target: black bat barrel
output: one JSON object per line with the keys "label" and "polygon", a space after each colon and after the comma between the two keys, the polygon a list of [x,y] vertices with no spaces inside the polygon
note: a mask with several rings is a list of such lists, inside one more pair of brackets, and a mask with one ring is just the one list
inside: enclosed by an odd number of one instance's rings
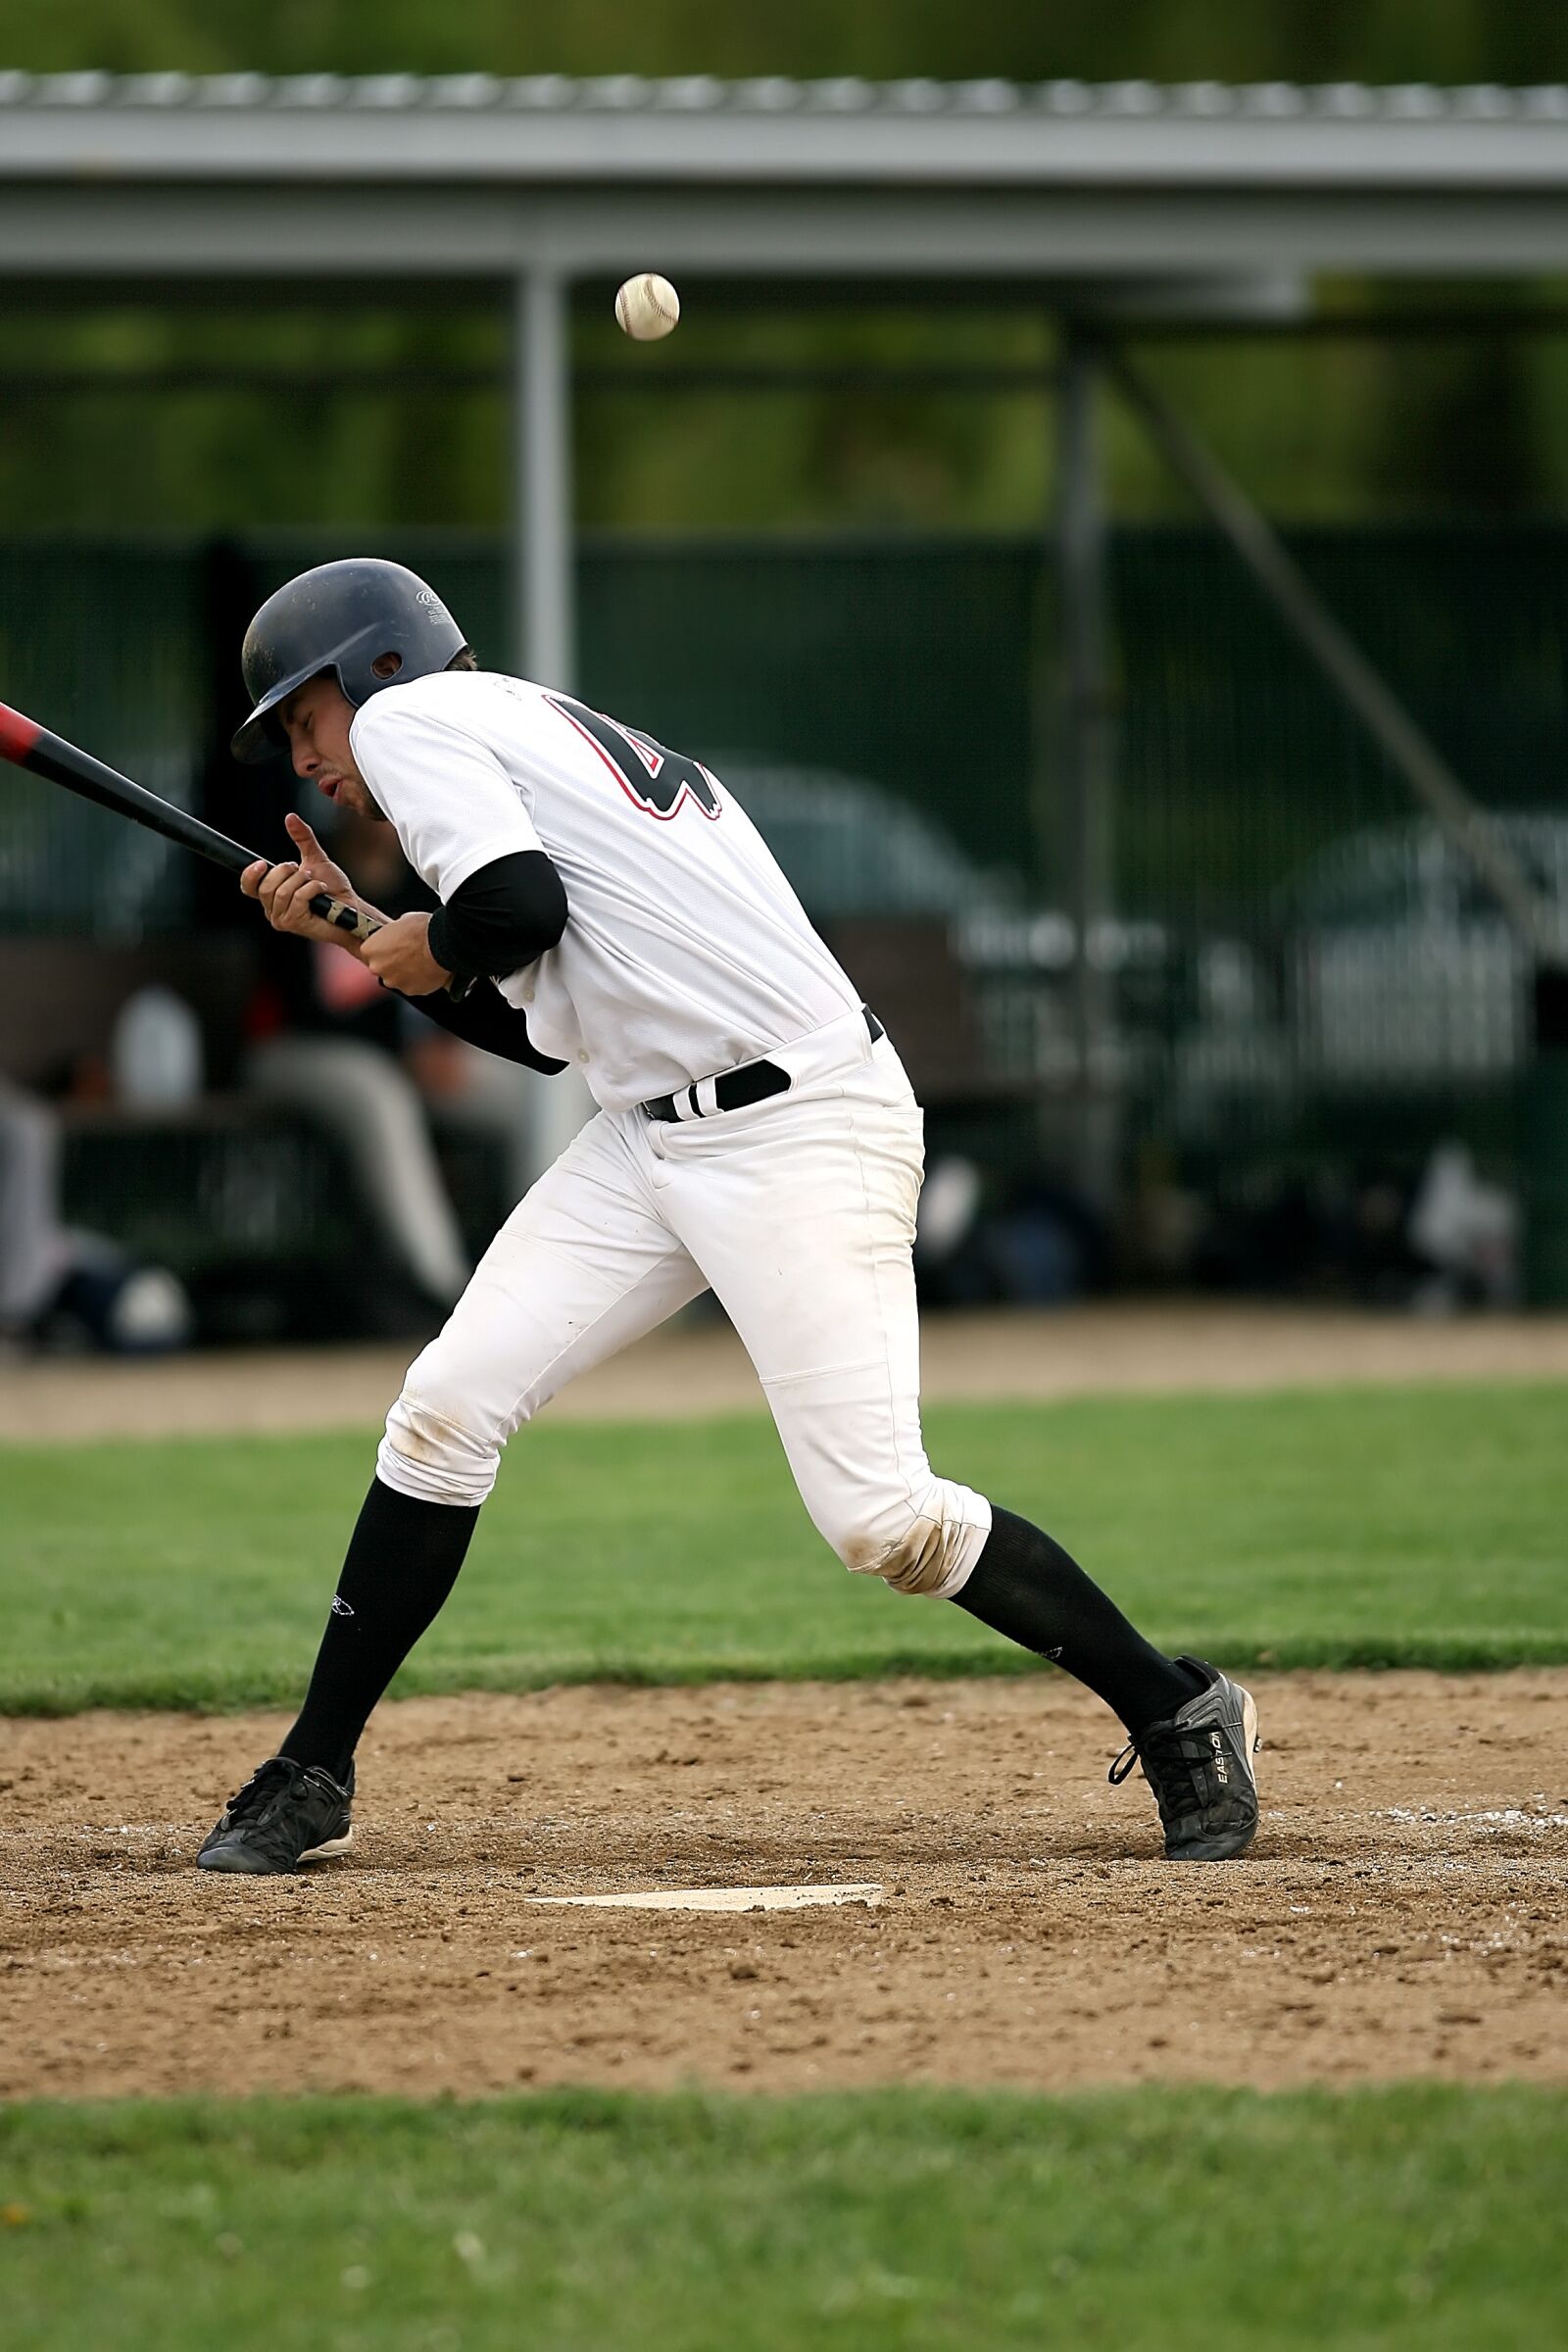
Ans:
{"label": "black bat barrel", "polygon": [[237,875],[256,860],[256,854],[73,745],[0,705],[0,753],[20,765],[155,832]]}
{"label": "black bat barrel", "polygon": [[[237,875],[258,861],[258,855],[7,706],[0,704],[0,757],[67,789],[108,810],[131,820]],[[357,939],[366,940],[381,927],[377,919],[321,891],[309,902],[310,912]],[[459,999],[472,983],[455,979],[449,985],[451,994]]]}

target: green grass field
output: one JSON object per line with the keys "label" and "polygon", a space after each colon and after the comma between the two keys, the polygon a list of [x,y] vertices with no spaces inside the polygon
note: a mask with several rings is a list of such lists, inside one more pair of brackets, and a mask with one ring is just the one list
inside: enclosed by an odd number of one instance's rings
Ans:
{"label": "green grass field", "polygon": [[375,2347],[375,2352],[963,2352],[1049,2344],[1160,2352],[1191,2342],[1217,2352],[1331,2347],[1337,2352],[1518,2352],[1560,2340],[1560,2215],[1568,2195],[1568,2136],[1561,2094],[1421,2086],[1340,2095],[1152,2092],[1046,2100],[893,2091],[784,2102],[551,2094],[479,2106],[335,2100],[18,2109],[0,2117],[0,2281],[11,2352],[71,2344],[152,2352]]}
{"label": "green grass field", "polygon": [[[1560,1569],[1568,1501],[1568,1387],[1512,1385],[944,1408],[929,1414],[929,1446],[938,1465],[1050,1526],[1158,1641],[1247,1664],[1472,1667],[1568,1660],[1568,1589]],[[517,1689],[591,1677],[641,1679],[1004,1671],[1031,1664],[951,1606],[900,1599],[838,1567],[805,1518],[769,1423],[755,1419],[651,1425],[541,1424],[515,1442],[455,1597],[406,1672],[399,1690]],[[288,1700],[309,1668],[336,1566],[374,1460],[369,1435],[0,1447],[1,1708],[67,1712],[89,1704],[231,1705]]]}
{"label": "green grass field", "polygon": [[[553,2093],[478,2106],[338,2100],[18,2107],[0,2115],[0,2331],[9,2352],[109,2344],[121,2352],[296,2347],[373,2352],[966,2352],[1038,2345],[1355,2352],[1524,2352],[1560,2335],[1560,2212],[1568,2193],[1568,2098],[1545,2090],[1408,2085],[1331,2096],[1167,2089],[1054,2100],[897,2091],[783,2102]],[[1566,1387],[1543,1384],[944,1409],[928,1417],[937,1463],[1047,1523],[1159,1639],[1241,1663],[1469,1667],[1568,1660]],[[400,1689],[523,1688],[599,1674],[632,1678],[1033,1670],[956,1609],[902,1601],[838,1568],[808,1525],[766,1422],[541,1426],[516,1444],[458,1592]],[[0,1448],[0,1708],[64,1712],[88,1703],[227,1705],[293,1697],[309,1668],[333,1572],[373,1458],[370,1436]]]}

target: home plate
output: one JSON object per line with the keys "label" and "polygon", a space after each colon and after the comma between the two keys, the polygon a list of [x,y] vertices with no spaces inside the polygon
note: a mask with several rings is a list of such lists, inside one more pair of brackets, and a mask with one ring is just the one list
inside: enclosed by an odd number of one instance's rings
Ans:
{"label": "home plate", "polygon": [[732,1912],[802,1909],[807,1907],[879,1903],[884,1890],[879,1883],[855,1884],[706,1887],[527,1897],[528,1902],[541,1905]]}

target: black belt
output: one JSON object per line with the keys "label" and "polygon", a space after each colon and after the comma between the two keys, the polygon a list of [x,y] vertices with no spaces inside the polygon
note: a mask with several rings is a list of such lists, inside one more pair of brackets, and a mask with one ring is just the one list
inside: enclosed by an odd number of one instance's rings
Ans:
{"label": "black belt", "polygon": [[[789,1090],[792,1082],[788,1072],[770,1060],[763,1059],[721,1074],[712,1081],[715,1110],[721,1112],[744,1108]],[[696,1083],[683,1090],[682,1097],[666,1096],[646,1101],[639,1106],[645,1116],[654,1121],[672,1121],[710,1116],[698,1107]],[[878,1042],[885,1033],[882,1024],[867,1006],[860,1007],[872,1042]]]}

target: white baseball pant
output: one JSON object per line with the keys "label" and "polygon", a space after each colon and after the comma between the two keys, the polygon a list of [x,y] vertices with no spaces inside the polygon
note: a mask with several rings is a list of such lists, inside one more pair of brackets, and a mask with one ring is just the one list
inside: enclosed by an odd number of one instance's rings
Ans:
{"label": "white baseball pant", "polygon": [[378,1477],[397,1491],[439,1503],[476,1505],[490,1493],[505,1442],[576,1375],[607,1358],[711,1286],[759,1373],[800,1493],[816,1527],[849,1569],[882,1576],[896,1591],[952,1597],[968,1578],[991,1527],[986,1498],[933,1474],[922,1444],[918,1402],[918,1332],[911,1253],[923,1160],[921,1113],[891,1042],[872,1042],[858,1011],[768,1056],[791,1072],[791,1091],[746,1108],[681,1122],[651,1122],[638,1108],[596,1116],[523,1199],[493,1242],[441,1334],[413,1363],[378,1450]]}

